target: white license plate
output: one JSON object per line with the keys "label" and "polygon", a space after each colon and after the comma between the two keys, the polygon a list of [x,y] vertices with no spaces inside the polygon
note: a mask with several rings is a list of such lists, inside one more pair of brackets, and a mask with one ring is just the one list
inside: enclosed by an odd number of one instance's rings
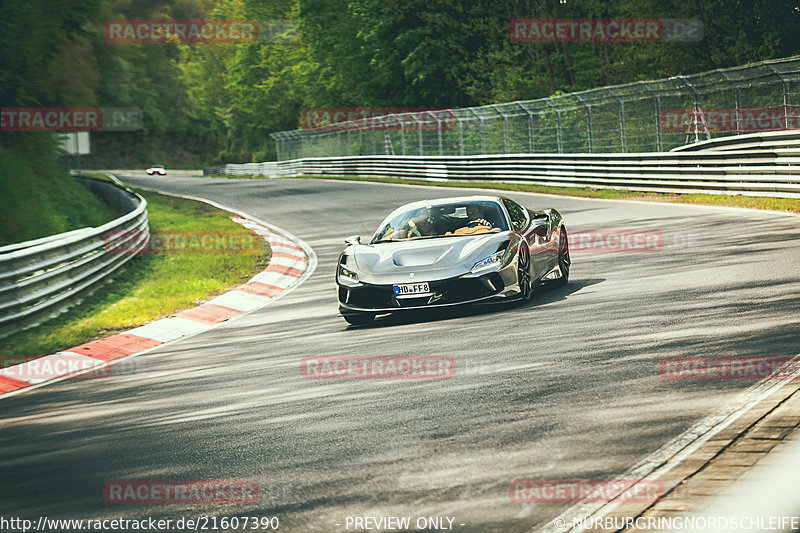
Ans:
{"label": "white license plate", "polygon": [[395,295],[400,296],[406,295],[425,294],[430,292],[429,284],[426,282],[422,283],[406,284],[393,285]]}

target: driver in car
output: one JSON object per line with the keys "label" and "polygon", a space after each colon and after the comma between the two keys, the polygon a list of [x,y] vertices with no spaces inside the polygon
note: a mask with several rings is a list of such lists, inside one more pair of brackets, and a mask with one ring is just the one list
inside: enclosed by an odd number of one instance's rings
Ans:
{"label": "driver in car", "polygon": [[467,218],[469,221],[466,227],[471,228],[479,226],[486,226],[492,229],[493,224],[488,220],[481,206],[477,204],[467,204],[466,208],[467,214]]}
{"label": "driver in car", "polygon": [[428,213],[424,211],[408,221],[409,230],[406,238],[422,237],[434,235],[434,229],[432,224],[428,217]]}
{"label": "driver in car", "polygon": [[466,204],[467,224],[452,231],[444,235],[471,235],[483,233],[497,232],[501,230],[492,221],[495,217],[488,216],[482,206],[474,203]]}

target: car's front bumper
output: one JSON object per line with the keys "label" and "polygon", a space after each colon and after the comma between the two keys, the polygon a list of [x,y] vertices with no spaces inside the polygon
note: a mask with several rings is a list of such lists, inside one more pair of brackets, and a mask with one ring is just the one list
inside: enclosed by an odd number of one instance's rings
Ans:
{"label": "car's front bumper", "polygon": [[430,293],[418,296],[399,296],[394,294],[393,284],[379,285],[363,283],[355,287],[336,285],[340,311],[387,313],[406,310],[435,308],[497,300],[507,299],[519,293],[515,263],[490,273],[479,275],[467,275],[446,279],[429,281]]}

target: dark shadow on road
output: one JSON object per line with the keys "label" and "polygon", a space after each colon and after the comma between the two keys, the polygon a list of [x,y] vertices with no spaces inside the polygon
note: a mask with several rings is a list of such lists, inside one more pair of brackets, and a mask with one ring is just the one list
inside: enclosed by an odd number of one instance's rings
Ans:
{"label": "dark shadow on road", "polygon": [[358,329],[379,328],[418,323],[440,321],[494,314],[503,314],[529,308],[533,308],[567,299],[569,295],[573,294],[586,287],[603,282],[602,278],[572,280],[567,286],[557,286],[547,283],[535,289],[530,302],[523,302],[517,301],[468,305],[426,310],[402,311],[392,314],[378,317],[372,325],[366,326],[348,326],[347,329]]}

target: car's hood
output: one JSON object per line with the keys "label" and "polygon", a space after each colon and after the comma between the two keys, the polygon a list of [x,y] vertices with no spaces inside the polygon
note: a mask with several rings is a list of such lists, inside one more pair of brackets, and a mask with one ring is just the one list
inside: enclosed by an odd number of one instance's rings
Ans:
{"label": "car's hood", "polygon": [[496,251],[501,243],[508,238],[508,232],[483,235],[412,240],[393,243],[383,243],[372,245],[355,245],[347,252],[354,259],[360,280],[369,283],[389,283],[423,281],[448,278],[464,274],[470,271],[475,262],[486,258]]}

